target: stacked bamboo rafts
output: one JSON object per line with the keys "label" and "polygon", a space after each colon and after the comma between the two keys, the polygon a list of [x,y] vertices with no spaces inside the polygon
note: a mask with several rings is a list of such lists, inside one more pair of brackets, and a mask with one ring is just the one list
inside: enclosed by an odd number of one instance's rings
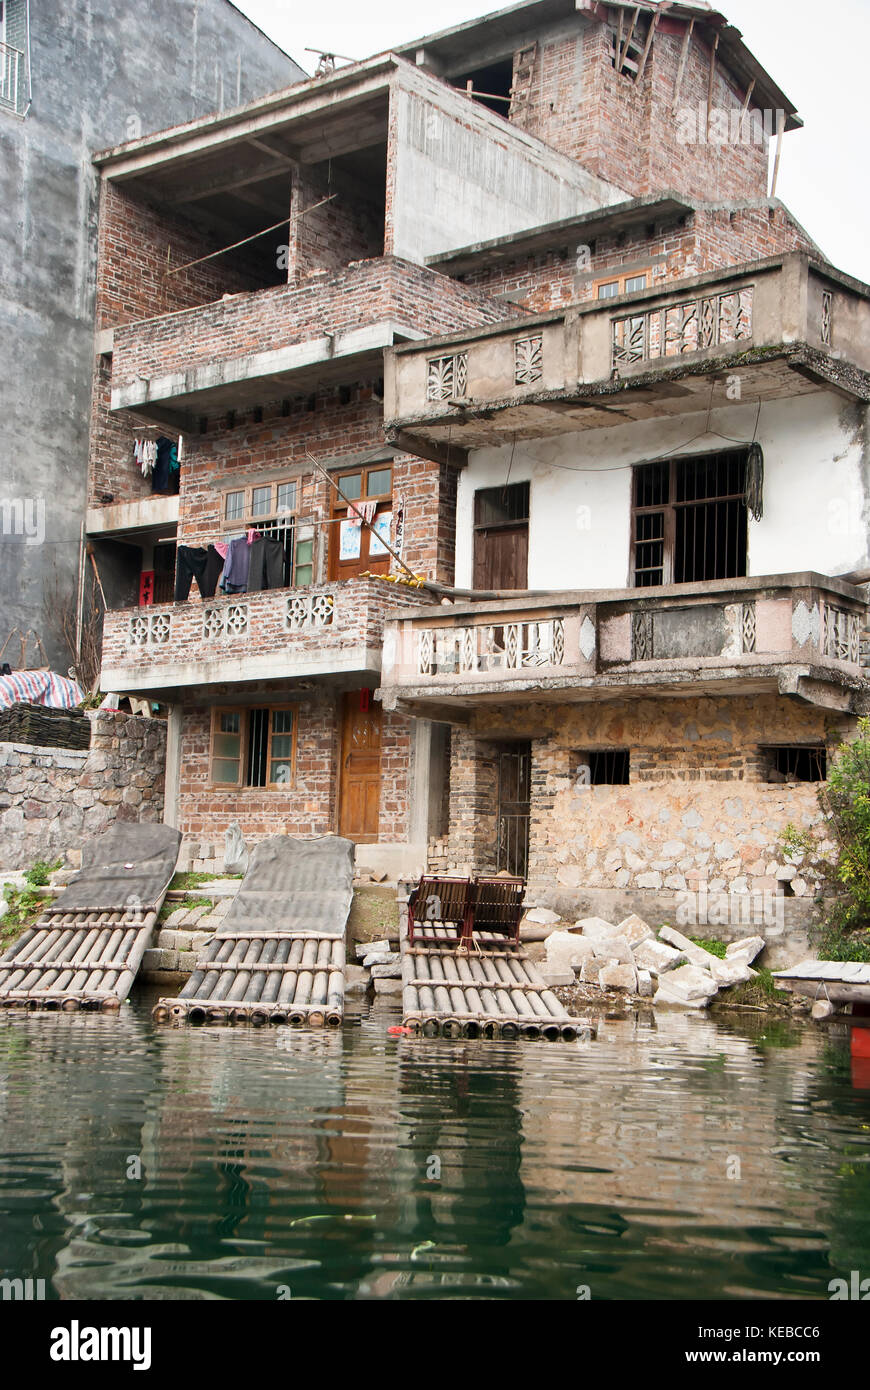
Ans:
{"label": "stacked bamboo rafts", "polygon": [[119,911],[67,912],[57,908],[47,909],[36,926],[29,929],[0,960],[0,1006],[72,1010],[77,1009],[117,1009],[127,997],[157,920],[157,910],[148,913]]}
{"label": "stacked bamboo rafts", "polygon": [[501,948],[477,949],[474,941],[468,950],[429,946],[410,946],[406,937],[402,942],[403,1023],[428,1036],[453,1036],[575,1040],[584,1026],[581,1020],[570,1016],[544,982],[522,948],[506,944]]}
{"label": "stacked bamboo rafts", "polygon": [[36,1009],[117,1009],[126,1000],[156,925],[159,910],[174,871],[180,840],[179,832],[167,826],[122,824],[114,827],[84,849],[82,870],[73,882],[0,959],[0,1006]]}
{"label": "stacked bamboo rafts", "polygon": [[186,985],[176,999],[162,997],[152,1011],[156,1022],[197,1023],[307,1024],[312,1027],[341,1025],[343,1015],[345,984],[345,931],[353,893],[354,844],[340,837],[328,836],[307,840],[275,835],[257,844],[247,872],[220,931],[206,947]]}
{"label": "stacked bamboo rafts", "polygon": [[238,1022],[340,1026],[343,1017],[345,948],[344,938],[291,936],[279,933],[245,937],[217,936],[212,940],[176,1001],[162,999],[152,1012],[157,1021],[196,1022]]}

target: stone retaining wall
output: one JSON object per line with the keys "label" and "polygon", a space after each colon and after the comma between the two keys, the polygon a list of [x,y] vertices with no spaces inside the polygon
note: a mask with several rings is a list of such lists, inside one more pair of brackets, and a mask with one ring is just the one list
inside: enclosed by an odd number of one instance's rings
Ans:
{"label": "stone retaining wall", "polygon": [[115,821],[154,822],[162,821],[166,731],[163,721],[100,711],[88,713],[91,724],[90,750],[77,750],[13,743],[0,743],[0,864],[4,868],[25,868],[37,860],[67,856],[68,862],[77,863],[84,839],[99,834]]}

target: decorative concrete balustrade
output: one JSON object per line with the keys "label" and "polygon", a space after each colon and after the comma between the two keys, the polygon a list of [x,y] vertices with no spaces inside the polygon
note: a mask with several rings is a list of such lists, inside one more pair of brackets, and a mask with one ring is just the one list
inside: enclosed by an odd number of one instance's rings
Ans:
{"label": "decorative concrete balustrade", "polygon": [[[378,580],[361,579],[295,589],[283,589],[108,612],[105,621],[101,683],[103,690],[166,693],[218,683],[268,679],[288,679],[343,673],[365,674],[377,678],[380,668],[384,614],[396,604],[396,587]],[[409,602],[419,601],[416,594],[409,594]]]}
{"label": "decorative concrete balustrade", "polygon": [[594,698],[597,691],[643,687],[663,693],[706,687],[727,692],[774,689],[838,708],[849,708],[862,683],[861,642],[867,607],[859,590],[839,580],[808,573],[618,591],[575,592],[427,609],[388,622],[385,632],[382,689],[386,705],[444,702],[470,703],[538,690],[572,699]]}
{"label": "decorative concrete balustrade", "polygon": [[[739,370],[744,397],[798,395],[831,381],[860,400],[870,399],[870,309],[865,286],[796,252],[600,301],[591,301],[493,326],[483,325],[424,342],[401,344],[386,351],[385,408],[387,437],[431,445],[471,448],[502,443],[506,437],[543,437],[649,418],[660,380],[669,415],[704,409],[710,394],[710,369]],[[679,389],[664,383],[679,375]]]}

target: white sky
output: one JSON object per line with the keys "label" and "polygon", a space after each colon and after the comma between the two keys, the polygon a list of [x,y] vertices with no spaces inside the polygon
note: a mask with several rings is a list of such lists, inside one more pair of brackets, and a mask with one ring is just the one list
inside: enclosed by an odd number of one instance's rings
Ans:
{"label": "white sky", "polygon": [[[785,135],[777,192],[835,266],[870,282],[870,251],[865,230],[868,220],[868,192],[863,64],[870,47],[870,3],[866,0],[827,0],[823,6],[806,0],[723,0],[722,11],[742,32],[747,45],[796,106],[806,129]],[[314,7],[278,0],[234,0],[237,5],[307,71],[312,72],[318,59],[304,50],[310,47],[360,59],[501,8],[497,0],[439,0],[431,9],[391,0],[322,0]]]}

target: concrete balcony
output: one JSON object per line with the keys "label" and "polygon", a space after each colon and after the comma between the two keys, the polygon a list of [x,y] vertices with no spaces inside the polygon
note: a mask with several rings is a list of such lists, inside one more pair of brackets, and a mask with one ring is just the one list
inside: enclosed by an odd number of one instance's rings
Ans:
{"label": "concrete balcony", "polygon": [[463,710],[488,704],[590,701],[644,695],[744,694],[778,692],[838,711],[860,710],[867,682],[860,658],[867,608],[860,590],[839,580],[806,573],[629,590],[556,593],[483,603],[428,608],[392,617],[385,627],[381,695],[385,706],[429,717],[461,720]]}
{"label": "concrete balcony", "polygon": [[273,590],[108,612],[104,624],[101,688],[105,691],[134,694],[170,701],[183,699],[185,692],[223,685],[240,686],[261,681],[330,680],[346,676],[376,685],[380,671],[384,616],[396,603],[395,587],[382,581],[361,579],[301,588]]}
{"label": "concrete balcony", "polygon": [[142,416],[188,428],[196,416],[264,401],[346,373],[351,358],[355,372],[368,364],[381,372],[383,348],[403,339],[416,339],[505,318],[505,307],[437,272],[390,256],[354,263],[338,272],[312,274],[302,283],[228,296],[217,302],[120,326],[113,331],[111,408],[116,411],[131,410]]}
{"label": "concrete balcony", "polygon": [[464,449],[503,443],[506,438],[534,438],[705,410],[710,400],[711,376],[739,372],[741,399],[768,399],[808,393],[829,385],[854,399],[870,400],[870,287],[794,253],[601,302],[596,301],[494,327],[392,348],[386,355],[385,416],[387,437],[406,446],[444,447],[447,440]]}

